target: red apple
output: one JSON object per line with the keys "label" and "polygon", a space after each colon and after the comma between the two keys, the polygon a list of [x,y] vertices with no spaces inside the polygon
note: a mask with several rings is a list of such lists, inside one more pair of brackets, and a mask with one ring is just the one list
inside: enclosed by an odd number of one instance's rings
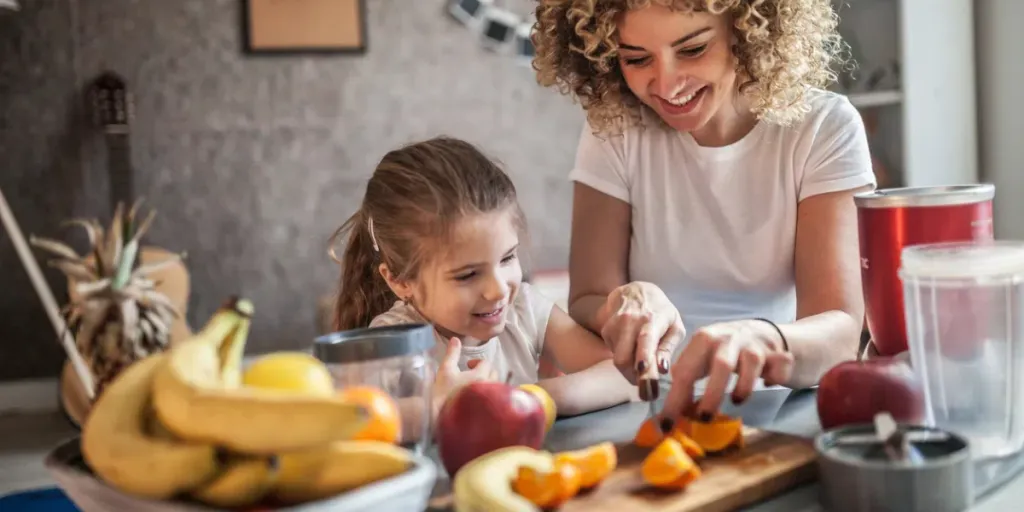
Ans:
{"label": "red apple", "polygon": [[889,412],[898,423],[919,424],[925,419],[924,396],[923,388],[910,367],[906,362],[893,358],[880,358],[871,360],[843,362],[830,369],[820,380],[817,395],[817,410],[823,430],[853,424],[871,424],[878,412]]}
{"label": "red apple", "polygon": [[435,436],[441,461],[451,478],[465,464],[479,456],[504,447],[522,445],[540,450],[545,436],[546,426],[546,416],[543,406],[535,396],[527,391],[501,382],[473,382],[461,387],[451,394],[440,409],[435,429]]}

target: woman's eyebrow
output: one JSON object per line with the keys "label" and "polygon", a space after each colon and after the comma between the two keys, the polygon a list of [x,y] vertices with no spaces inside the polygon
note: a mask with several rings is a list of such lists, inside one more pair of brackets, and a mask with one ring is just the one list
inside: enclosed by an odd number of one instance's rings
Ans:
{"label": "woman's eyebrow", "polygon": [[[713,27],[707,26],[690,33],[678,39],[671,44],[673,47],[681,45],[691,39],[711,30]],[[646,51],[644,48],[619,42],[619,48],[621,49],[639,51]]]}

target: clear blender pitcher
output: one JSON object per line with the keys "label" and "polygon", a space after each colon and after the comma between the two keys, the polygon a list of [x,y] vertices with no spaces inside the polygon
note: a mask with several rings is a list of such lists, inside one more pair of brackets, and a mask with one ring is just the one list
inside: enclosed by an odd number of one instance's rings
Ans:
{"label": "clear blender pitcher", "polygon": [[394,399],[400,410],[404,445],[421,455],[430,443],[432,436],[432,389],[436,368],[432,353],[435,347],[434,329],[428,324],[404,324],[356,329],[331,333],[315,338],[313,346],[313,354],[327,365],[339,389],[354,386],[373,386],[386,392]]}
{"label": "clear blender pitcher", "polygon": [[962,435],[969,440],[973,457],[979,460],[1015,454],[1024,446],[1024,314],[1024,242],[949,242],[903,248],[900,273],[903,284],[905,314],[911,363],[924,388],[928,424]]}

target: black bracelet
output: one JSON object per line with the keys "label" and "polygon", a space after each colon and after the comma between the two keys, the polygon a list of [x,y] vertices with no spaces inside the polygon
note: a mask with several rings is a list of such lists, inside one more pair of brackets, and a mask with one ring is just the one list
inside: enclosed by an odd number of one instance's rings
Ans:
{"label": "black bracelet", "polygon": [[765,318],[754,318],[754,320],[765,322],[772,326],[779,335],[782,342],[782,345],[785,352],[789,352],[788,342],[785,336],[780,329],[777,324],[770,320]]}

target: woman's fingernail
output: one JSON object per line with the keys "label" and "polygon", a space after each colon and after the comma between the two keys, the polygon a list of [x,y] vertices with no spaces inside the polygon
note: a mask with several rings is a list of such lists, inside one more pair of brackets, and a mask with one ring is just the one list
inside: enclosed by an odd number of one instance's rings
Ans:
{"label": "woman's fingernail", "polygon": [[738,405],[742,403],[744,401],[735,395],[731,395],[731,400],[734,405]]}
{"label": "woman's fingernail", "polygon": [[662,374],[667,374],[669,370],[667,359],[663,357],[659,357],[657,361],[658,370]]}
{"label": "woman's fingernail", "polygon": [[667,433],[671,431],[674,425],[674,423],[671,419],[666,417],[667,418],[662,418],[659,424],[660,430],[661,428],[662,433]]}
{"label": "woman's fingernail", "polygon": [[643,373],[645,372],[647,368],[646,361],[642,360],[641,360],[636,363],[636,371],[639,373]]}
{"label": "woman's fingernail", "polygon": [[699,414],[699,419],[701,422],[708,423],[713,419],[713,415],[711,413],[707,412],[703,412]]}

